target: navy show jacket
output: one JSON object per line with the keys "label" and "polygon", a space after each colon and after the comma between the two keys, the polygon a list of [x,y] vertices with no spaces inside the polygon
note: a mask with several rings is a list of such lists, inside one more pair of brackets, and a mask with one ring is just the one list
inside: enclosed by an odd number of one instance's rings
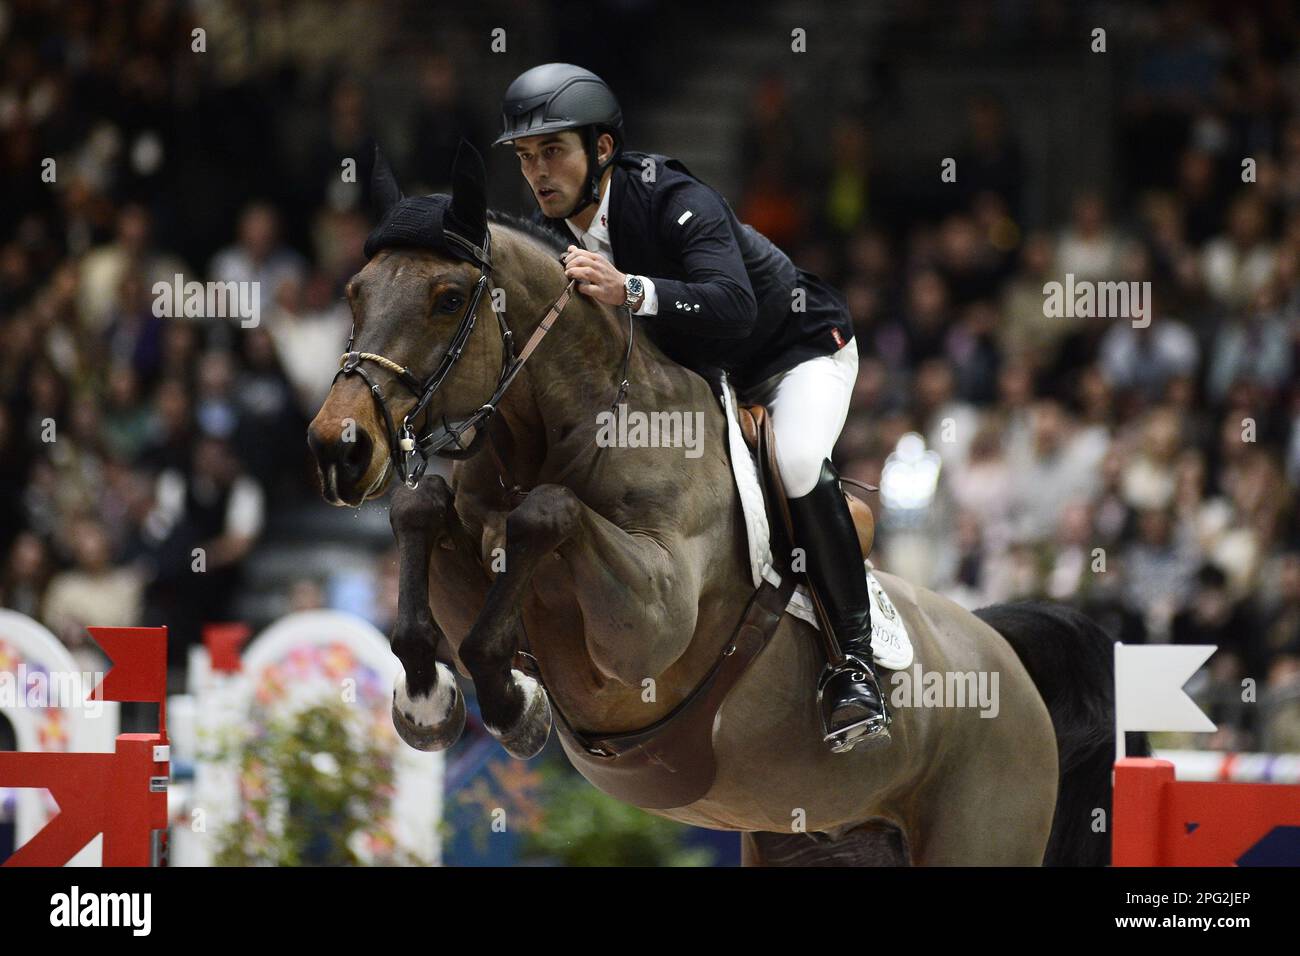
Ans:
{"label": "navy show jacket", "polygon": [[[813,273],[797,268],[783,251],[750,225],[740,222],[723,196],[693,176],[680,161],[661,155],[629,151],[616,158],[610,180],[609,225],[614,264],[622,273],[648,276],[656,284],[658,314],[642,317],[642,326],[671,358],[711,379],[713,370],[725,369],[739,392],[811,358],[834,353],[854,337],[851,319],[841,294]],[[535,209],[533,219],[554,231],[567,244],[578,244],[565,219],[550,219]],[[796,311],[796,288],[804,289],[803,311]]]}

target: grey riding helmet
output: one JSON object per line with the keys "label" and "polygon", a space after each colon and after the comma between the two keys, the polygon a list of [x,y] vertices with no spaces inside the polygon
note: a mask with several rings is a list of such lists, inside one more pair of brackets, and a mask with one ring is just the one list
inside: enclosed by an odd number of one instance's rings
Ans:
{"label": "grey riding helmet", "polygon": [[[600,179],[604,170],[623,150],[623,127],[621,109],[615,96],[606,83],[592,71],[567,63],[548,63],[532,68],[519,76],[509,85],[502,102],[502,134],[493,142],[493,146],[511,143],[517,138],[573,129],[581,130],[588,158],[589,187],[566,217],[570,218],[591,203],[600,202]],[[596,159],[596,141],[602,132],[609,132],[615,140],[614,150],[607,161],[601,165]]]}

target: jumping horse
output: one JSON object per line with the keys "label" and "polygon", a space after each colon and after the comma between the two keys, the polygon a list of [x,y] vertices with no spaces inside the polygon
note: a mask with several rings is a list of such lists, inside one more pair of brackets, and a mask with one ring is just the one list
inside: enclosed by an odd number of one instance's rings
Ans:
{"label": "jumping horse", "polygon": [[[835,754],[824,745],[814,697],[823,658],[813,625],[782,610],[790,589],[754,588],[721,405],[704,378],[668,358],[651,339],[654,318],[639,319],[576,294],[557,259],[562,245],[541,227],[487,210],[483,160],[464,144],[454,162],[452,195],[405,198],[377,149],[371,189],[382,223],[367,245],[367,262],[345,287],[355,325],[332,388],[308,430],[326,501],[352,507],[384,493],[396,477],[390,515],[399,550],[401,597],[391,646],[405,669],[394,690],[393,721],[406,743],[428,751],[450,747],[466,723],[464,697],[438,651],[474,684],[484,724],[514,757],[540,752],[557,718],[563,747],[579,770],[603,791],[665,817],[703,827],[740,831],[745,864],[1096,865],[1109,857],[1110,762],[1113,751],[1111,641],[1097,625],[1071,609],[1038,602],[999,606],[974,612],[887,573],[874,572],[910,636],[917,664],[927,673],[997,675],[996,713],[946,702],[922,706],[881,671],[895,713],[889,739]],[[703,416],[702,454],[662,447],[605,447],[593,437],[611,399],[639,409]],[[421,472],[432,454],[455,458],[451,482]]]}

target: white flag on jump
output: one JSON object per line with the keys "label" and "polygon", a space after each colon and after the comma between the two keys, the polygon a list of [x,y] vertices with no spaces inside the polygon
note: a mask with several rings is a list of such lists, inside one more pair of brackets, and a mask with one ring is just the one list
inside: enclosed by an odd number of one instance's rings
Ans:
{"label": "white flag on jump", "polygon": [[1180,731],[1213,732],[1217,727],[1182,689],[1185,684],[1218,647],[1214,645],[1127,645],[1118,642],[1114,645],[1115,663],[1117,744],[1125,731]]}

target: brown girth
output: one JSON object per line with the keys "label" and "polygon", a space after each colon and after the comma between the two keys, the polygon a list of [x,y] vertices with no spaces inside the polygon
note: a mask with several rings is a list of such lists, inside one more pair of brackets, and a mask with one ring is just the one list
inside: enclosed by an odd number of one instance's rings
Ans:
{"label": "brown girth", "polygon": [[[785,574],[779,588],[765,582],[753,593],[732,636],[707,675],[673,711],[642,730],[603,735],[580,733],[568,722],[552,695],[551,704],[562,745],[576,768],[598,788],[619,799],[644,808],[665,809],[689,805],[707,794],[716,776],[716,761],[712,743],[714,720],[724,700],[771,638],[795,587],[795,575]],[[517,651],[515,666],[542,683],[542,676],[532,653]]]}

